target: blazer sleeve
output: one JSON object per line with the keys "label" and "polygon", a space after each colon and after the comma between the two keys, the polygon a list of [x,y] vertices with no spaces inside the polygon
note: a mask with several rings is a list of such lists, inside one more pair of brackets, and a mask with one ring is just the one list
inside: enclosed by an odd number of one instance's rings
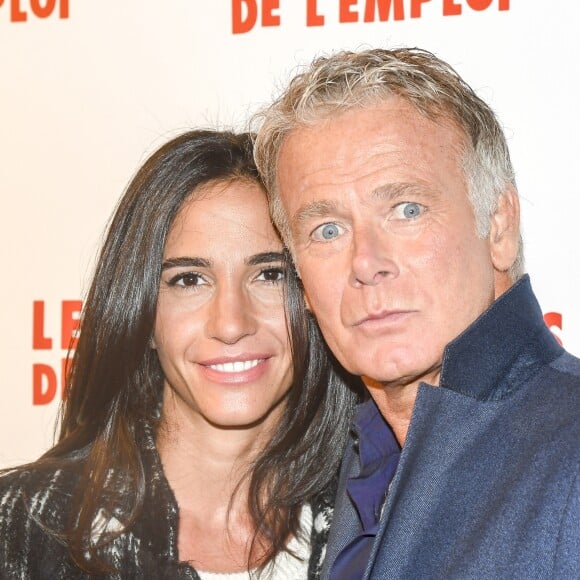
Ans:
{"label": "blazer sleeve", "polygon": [[576,476],[570,490],[564,511],[555,556],[553,578],[558,579],[566,580],[580,577],[580,474],[577,469]]}

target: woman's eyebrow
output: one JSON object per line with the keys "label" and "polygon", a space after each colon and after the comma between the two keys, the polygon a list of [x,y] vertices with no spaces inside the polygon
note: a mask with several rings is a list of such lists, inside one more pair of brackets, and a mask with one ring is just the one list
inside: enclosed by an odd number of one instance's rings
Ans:
{"label": "woman's eyebrow", "polygon": [[179,267],[188,267],[207,268],[211,267],[212,263],[211,261],[203,258],[195,257],[178,257],[174,258],[169,258],[163,261],[162,266],[162,271],[170,268]]}
{"label": "woman's eyebrow", "polygon": [[251,266],[274,262],[286,262],[285,254],[282,252],[262,252],[264,253],[259,253],[252,256],[247,259],[246,263]]}

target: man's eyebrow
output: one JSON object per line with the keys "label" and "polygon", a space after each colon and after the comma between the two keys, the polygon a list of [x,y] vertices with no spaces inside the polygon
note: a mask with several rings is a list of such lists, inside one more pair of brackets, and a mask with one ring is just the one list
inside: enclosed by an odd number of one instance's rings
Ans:
{"label": "man's eyebrow", "polygon": [[212,263],[211,261],[203,258],[195,257],[178,257],[174,258],[170,258],[163,261],[162,266],[162,271],[172,268],[177,267],[186,267],[207,268],[211,267]]}
{"label": "man's eyebrow", "polygon": [[246,260],[246,263],[251,266],[275,262],[285,262],[286,260],[285,254],[282,252],[265,252],[253,255]]}
{"label": "man's eyebrow", "polygon": [[[420,196],[423,198],[431,198],[437,195],[435,191],[426,185],[407,182],[402,183],[390,183],[379,186],[372,193],[372,199],[379,201],[403,199],[407,197]],[[301,206],[291,219],[291,226],[297,228],[303,223],[313,219],[324,217],[336,213],[339,204],[333,200],[318,200]]]}
{"label": "man's eyebrow", "polygon": [[291,222],[292,226],[299,226],[301,223],[306,222],[311,219],[324,217],[336,212],[337,204],[334,200],[318,200],[301,206],[298,210],[292,217]]}
{"label": "man's eyebrow", "polygon": [[377,187],[372,193],[372,197],[377,200],[389,200],[396,201],[394,200],[409,198],[415,196],[420,196],[424,198],[428,198],[435,197],[436,194],[434,190],[425,185],[414,183],[403,182],[405,183],[390,183]]}

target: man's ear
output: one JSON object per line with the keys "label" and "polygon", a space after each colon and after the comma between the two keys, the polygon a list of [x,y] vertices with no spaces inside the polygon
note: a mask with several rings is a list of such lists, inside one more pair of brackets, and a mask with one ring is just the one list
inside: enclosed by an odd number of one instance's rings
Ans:
{"label": "man's ear", "polygon": [[497,206],[490,219],[490,252],[492,263],[496,271],[501,272],[507,272],[515,262],[519,251],[520,241],[520,208],[518,195],[514,188],[510,185],[502,193],[498,199]]}

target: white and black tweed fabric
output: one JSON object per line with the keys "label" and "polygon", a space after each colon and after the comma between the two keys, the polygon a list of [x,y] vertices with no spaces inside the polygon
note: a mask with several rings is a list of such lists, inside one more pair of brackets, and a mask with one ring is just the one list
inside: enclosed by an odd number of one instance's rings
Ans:
{"label": "white and black tweed fabric", "polygon": [[[72,494],[79,478],[73,470],[14,470],[0,478],[0,580],[82,580],[92,578],[107,580],[200,580],[197,572],[189,565],[178,561],[177,544],[178,522],[178,505],[163,472],[150,426],[144,426],[142,440],[142,453],[146,485],[144,506],[130,530],[104,546],[100,552],[117,572],[98,577],[89,575],[74,564],[70,558],[67,547],[58,532],[64,529],[69,515]],[[311,534],[311,553],[308,569],[308,580],[316,580],[320,575],[332,514],[333,489],[312,503],[313,523]],[[112,531],[117,526],[121,526],[122,516],[107,514],[103,510],[94,525],[95,540],[106,530]]]}

